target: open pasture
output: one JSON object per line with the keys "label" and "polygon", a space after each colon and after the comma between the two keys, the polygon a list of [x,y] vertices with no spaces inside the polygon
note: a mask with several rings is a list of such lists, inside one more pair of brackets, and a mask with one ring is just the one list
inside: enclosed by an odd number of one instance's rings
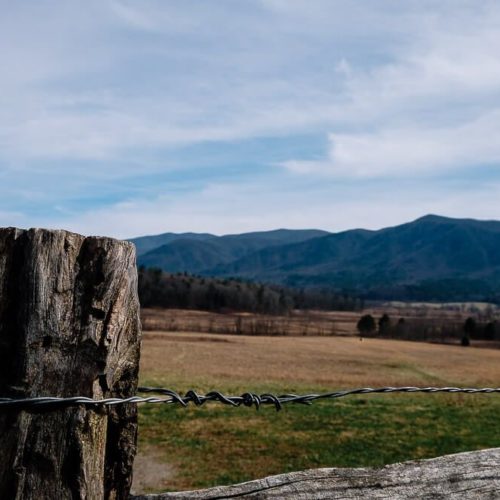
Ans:
{"label": "open pasture", "polygon": [[187,310],[146,308],[141,311],[141,317],[144,331],[167,331],[198,332],[244,335],[289,336],[313,336],[352,335],[356,333],[356,324],[360,314],[355,312],[293,311],[290,315],[284,316],[256,314],[241,312],[232,312],[218,313],[194,310]]}
{"label": "open pasture", "polygon": [[[500,319],[500,313],[497,306],[480,303],[460,303],[440,304],[388,302],[359,311],[308,311],[294,310],[288,315],[281,316],[236,312],[218,313],[194,310],[146,308],[140,312],[144,331],[197,332],[244,335],[281,336],[349,336],[358,335],[357,323],[362,314],[370,314],[377,320],[386,312],[394,326],[402,317],[405,321],[407,333],[421,333],[412,337],[440,342],[459,343],[464,322],[470,315],[477,321],[487,322]],[[442,335],[441,330],[449,332]],[[449,336],[451,330],[454,334]]]}
{"label": "open pasture", "polygon": [[141,364],[141,378],[156,382],[167,381],[185,390],[194,385],[209,390],[218,384],[276,386],[289,390],[298,387],[351,387],[363,385],[454,385],[497,384],[500,379],[500,351],[491,349],[468,349],[460,347],[381,339],[360,339],[356,337],[279,337],[241,336],[195,333],[145,332],[144,337]]}
{"label": "open pasture", "polygon": [[[500,446],[500,435],[497,431],[500,400],[499,395],[379,395],[352,397],[336,401],[317,402],[311,406],[287,406],[277,414],[273,408],[232,408],[213,403],[203,407],[142,406],[140,411],[139,454],[136,491],[180,490],[219,484],[226,484],[288,471],[319,467],[380,465],[408,459],[429,457],[461,451]],[[349,337],[262,337],[154,331],[144,333],[141,366],[141,383],[166,386],[182,392],[192,388],[200,392],[216,389],[234,394],[250,391],[258,393],[315,392],[350,387],[396,385],[428,385],[497,386],[500,379],[500,350],[467,348],[400,341]]]}

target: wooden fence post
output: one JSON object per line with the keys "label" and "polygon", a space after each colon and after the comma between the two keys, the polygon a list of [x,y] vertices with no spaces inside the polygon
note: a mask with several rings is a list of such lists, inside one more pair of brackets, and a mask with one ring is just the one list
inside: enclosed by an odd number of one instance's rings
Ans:
{"label": "wooden fence post", "polygon": [[[0,229],[0,396],[13,398],[43,396],[127,397],[136,393],[140,346],[140,327],[135,250],[132,244],[107,238],[85,237],[65,231],[34,229],[25,231],[13,228]],[[132,464],[136,449],[137,420],[136,405],[120,405],[115,407],[92,408],[79,406],[54,410],[4,411],[0,412],[0,499],[124,499],[128,497],[132,475]]]}

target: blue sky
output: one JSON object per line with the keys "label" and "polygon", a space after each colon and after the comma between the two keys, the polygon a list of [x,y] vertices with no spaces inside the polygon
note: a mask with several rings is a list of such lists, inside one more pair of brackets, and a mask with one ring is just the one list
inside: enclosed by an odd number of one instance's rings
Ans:
{"label": "blue sky", "polygon": [[0,35],[2,77],[0,81],[0,226],[63,228],[83,233],[127,237],[171,231],[207,231],[219,234],[278,228],[320,228],[335,231],[358,227],[376,228],[405,222],[430,212],[457,217],[500,219],[500,3],[496,1],[304,0],[87,0],[26,0],[19,2],[1,0]]}

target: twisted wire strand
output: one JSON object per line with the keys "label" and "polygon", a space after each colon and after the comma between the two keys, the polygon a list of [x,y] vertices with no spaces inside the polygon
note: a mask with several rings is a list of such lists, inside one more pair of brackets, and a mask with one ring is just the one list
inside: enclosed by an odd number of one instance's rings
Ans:
{"label": "twisted wire strand", "polygon": [[137,392],[155,394],[159,396],[134,396],[126,398],[106,398],[98,400],[82,396],[70,397],[39,397],[15,399],[11,398],[0,398],[0,409],[32,410],[39,409],[52,409],[80,405],[92,407],[109,406],[124,404],[153,403],[162,404],[178,404],[184,407],[191,403],[197,406],[201,406],[208,402],[216,402],[235,407],[243,406],[259,408],[266,405],[275,407],[278,412],[284,404],[304,404],[309,405],[318,400],[329,399],[336,399],[353,395],[385,394],[389,393],[448,393],[485,394],[500,393],[500,388],[434,387],[388,387],[372,388],[368,387],[328,392],[329,393],[299,395],[293,394],[284,394],[279,396],[266,393],[260,395],[248,392],[238,396],[227,396],[218,391],[211,391],[204,395],[198,393],[191,389],[183,396],[173,390],[157,387],[139,387]]}

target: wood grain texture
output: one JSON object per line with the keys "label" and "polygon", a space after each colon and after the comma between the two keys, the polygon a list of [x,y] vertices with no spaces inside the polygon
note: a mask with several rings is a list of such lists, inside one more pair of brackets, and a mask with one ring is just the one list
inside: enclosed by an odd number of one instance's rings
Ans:
{"label": "wood grain texture", "polygon": [[[0,229],[0,395],[13,398],[49,395],[65,397],[80,395],[94,398],[131,396],[136,392],[140,347],[140,329],[135,250],[132,244],[107,238],[87,237],[64,231],[35,229],[25,231],[13,228]],[[47,411],[12,411],[0,413],[0,499],[127,499],[131,481],[132,464],[136,449],[137,418],[135,405],[123,405],[118,407],[94,409],[77,407]]]}
{"label": "wood grain texture", "polygon": [[274,499],[402,499],[500,499],[500,449],[493,449],[450,455],[428,460],[416,461],[390,465],[380,468],[327,468],[297,472],[269,477],[236,485],[217,487],[204,490],[154,495],[132,496],[133,500],[159,500],[176,499],[209,500],[235,498]]}

